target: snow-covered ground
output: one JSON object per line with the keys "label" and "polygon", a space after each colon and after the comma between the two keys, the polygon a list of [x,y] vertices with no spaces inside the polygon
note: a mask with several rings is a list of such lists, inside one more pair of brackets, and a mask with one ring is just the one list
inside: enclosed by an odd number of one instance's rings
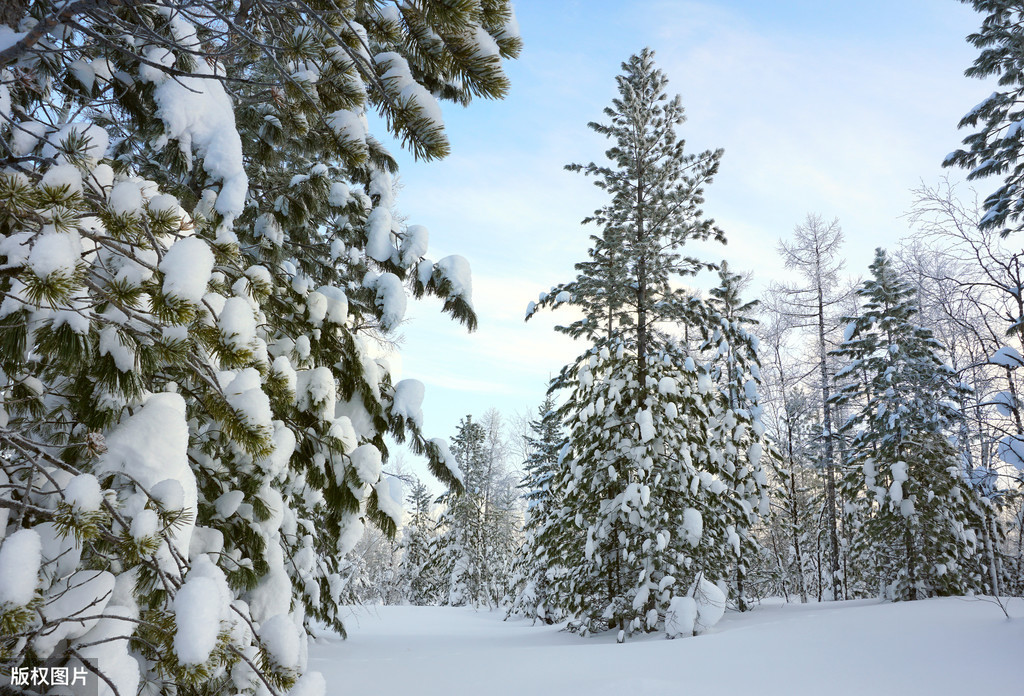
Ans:
{"label": "snow-covered ground", "polygon": [[641,637],[616,646],[613,633],[587,639],[520,620],[502,621],[503,613],[439,607],[377,607],[357,609],[348,621],[350,639],[321,638],[310,650],[310,668],[324,673],[330,696],[345,694],[429,694],[496,696],[644,694],[836,696],[844,694],[922,696],[1024,693],[1024,600],[1010,600],[1010,621],[992,601],[946,598],[896,604],[862,601],[802,605],[765,604],[744,615],[730,613],[707,635],[670,641],[660,637]]}

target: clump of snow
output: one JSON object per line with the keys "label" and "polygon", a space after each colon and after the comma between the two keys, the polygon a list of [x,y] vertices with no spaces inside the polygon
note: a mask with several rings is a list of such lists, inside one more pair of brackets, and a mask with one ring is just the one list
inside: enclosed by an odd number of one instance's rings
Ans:
{"label": "clump of snow", "polygon": [[244,492],[240,490],[229,490],[218,497],[214,502],[214,506],[219,517],[226,519],[235,513],[244,500],[245,496]]}
{"label": "clump of snow", "polygon": [[256,219],[253,230],[256,237],[263,238],[269,241],[273,246],[278,247],[282,246],[285,234],[283,229],[275,217],[269,213],[264,213]]}
{"label": "clump of snow", "polygon": [[71,479],[65,488],[64,493],[66,502],[75,509],[82,512],[93,512],[98,511],[102,503],[102,492],[98,480],[91,474],[80,474]]}
{"label": "clump of snow", "polygon": [[149,489],[150,496],[166,510],[175,510],[182,509],[185,504],[185,492],[182,484],[178,479],[170,478],[158,482]]}
{"label": "clump of snow", "polygon": [[[181,508],[195,521],[197,510],[197,485],[187,457],[188,437],[185,402],[179,394],[164,392],[149,395],[141,408],[125,418],[106,437],[107,451],[98,461],[95,472],[101,476],[106,473],[127,474],[147,490],[167,479],[175,480],[182,490]],[[183,523],[169,531],[173,546],[184,556],[187,552],[194,523]]]}
{"label": "clump of snow", "polygon": [[1004,346],[996,351],[989,359],[990,363],[1013,369],[1017,368],[1024,365],[1024,358],[1014,349],[1008,346]]}
{"label": "clump of snow", "polygon": [[454,456],[450,450],[447,441],[441,438],[434,438],[430,441],[437,447],[442,462],[451,473],[460,483],[465,484],[464,476]]}
{"label": "clump of snow", "polygon": [[328,204],[335,207],[340,207],[346,205],[351,198],[349,187],[343,182],[333,182],[328,194]]}
{"label": "clump of snow", "polygon": [[674,638],[692,636],[697,618],[697,605],[695,599],[689,596],[674,596],[671,601],[665,617],[665,631],[668,638]]}
{"label": "clump of snow", "polygon": [[410,267],[422,257],[426,254],[428,247],[429,233],[426,227],[419,225],[411,225],[407,228],[400,247],[400,256],[402,265]]}
{"label": "clump of snow", "polygon": [[47,598],[41,610],[43,618],[54,622],[54,627],[37,635],[33,641],[33,648],[42,657],[48,657],[62,640],[78,638],[86,634],[97,624],[99,616],[103,614],[111,598],[115,583],[115,577],[107,571],[81,570],[57,581],[49,590]]}
{"label": "clump of snow", "polygon": [[63,232],[56,232],[50,227],[38,237],[29,254],[27,263],[37,277],[44,279],[53,274],[71,275],[80,261],[83,251],[81,239],[77,231]]}
{"label": "clump of snow", "polygon": [[1014,394],[1009,391],[1003,391],[998,393],[991,398],[989,403],[995,406],[1000,415],[1005,417],[1009,417],[1013,414],[1013,409],[1017,407],[1017,401]]}
{"label": "clump of snow", "polygon": [[701,512],[694,508],[686,508],[683,513],[683,522],[681,530],[683,535],[683,539],[692,547],[697,547],[703,533],[703,520]]}
{"label": "clump of snow", "polygon": [[226,300],[217,320],[218,327],[226,345],[237,350],[248,349],[256,337],[257,325],[253,310],[247,301],[240,297],[231,297]]}
{"label": "clump of snow", "polygon": [[408,102],[419,111],[419,115],[429,120],[433,128],[443,128],[443,119],[441,110],[436,99],[424,87],[413,79],[407,60],[399,54],[394,52],[383,52],[376,55],[373,60],[382,72],[381,79],[387,87],[389,93],[396,95],[399,100]]}
{"label": "clump of snow", "polygon": [[142,191],[137,181],[125,180],[114,185],[108,196],[108,205],[115,214],[129,216],[139,216],[143,211],[143,200]]}
{"label": "clump of snow", "polygon": [[[102,681],[98,696],[111,696],[115,693],[122,694],[135,694],[139,691],[140,673],[138,662],[129,652],[128,645],[130,638],[134,635],[139,612],[131,607],[119,606],[106,606],[103,617],[99,619],[91,630],[83,635],[77,642],[76,650],[81,658],[95,665],[102,665],[103,674],[110,680],[110,685]],[[93,606],[90,611],[97,609]]]}
{"label": "clump of snow", "polygon": [[464,257],[457,255],[451,255],[441,259],[433,265],[451,285],[450,295],[460,297],[468,304],[472,305],[472,287],[471,272],[469,263]]}
{"label": "clump of snow", "polygon": [[[157,145],[161,147],[171,140],[176,140],[180,149],[190,161],[193,147],[203,160],[203,167],[213,178],[221,182],[221,189],[216,199],[215,210],[224,217],[227,228],[242,213],[248,188],[248,179],[243,164],[241,139],[235,123],[234,107],[220,80],[206,78],[219,72],[219,67],[211,67],[205,60],[197,60],[194,74],[204,77],[178,77],[171,79],[159,70],[140,71],[140,78],[156,85],[153,96],[157,106],[156,116],[164,122],[164,133]],[[180,17],[175,17],[178,24],[188,24]]]}
{"label": "clump of snow", "polygon": [[313,671],[304,673],[296,682],[292,689],[288,692],[288,696],[325,696],[326,692],[326,682],[322,673]]}
{"label": "clump of snow", "polygon": [[80,139],[84,146],[77,152],[86,162],[89,167],[95,166],[104,155],[109,145],[109,136],[103,128],[93,123],[84,123],[79,122],[67,124],[55,133],[49,134],[41,151],[43,158],[55,158],[59,164],[69,161],[64,152],[73,139]]}
{"label": "clump of snow", "polygon": [[296,373],[297,384],[296,389],[298,407],[302,410],[311,411],[319,415],[321,419],[326,421],[334,418],[337,395],[337,390],[333,373],[326,367],[318,367],[311,370],[302,370]]}
{"label": "clump of snow", "polygon": [[212,579],[205,577],[189,578],[178,591],[173,603],[176,627],[174,642],[174,650],[180,662],[187,665],[197,665],[205,663],[216,646],[220,627],[220,604],[216,584]]}
{"label": "clump of snow", "polygon": [[341,289],[331,286],[322,286],[316,291],[325,297],[327,302],[326,313],[327,320],[338,325],[343,325],[347,319],[348,309],[348,300],[346,295]]}
{"label": "clump of snow", "polygon": [[39,185],[44,188],[50,188],[58,190],[66,186],[68,194],[80,194],[83,189],[83,185],[81,173],[78,168],[70,164],[59,164],[46,171]]}
{"label": "clump of snow", "polygon": [[650,408],[636,412],[635,419],[640,431],[640,438],[641,442],[647,442],[651,440],[655,437],[655,431],[652,412]]}
{"label": "clump of snow", "polygon": [[[327,123],[342,140],[358,149],[365,149],[368,132],[368,124],[364,111],[355,112],[347,109],[343,109],[331,113],[327,118]],[[347,201],[348,190],[346,186],[345,192]]]}
{"label": "clump of snow", "polygon": [[375,280],[374,285],[376,296],[375,304],[381,309],[380,326],[385,331],[396,328],[404,318],[407,306],[407,297],[401,280],[394,274],[389,272],[383,274]]}
{"label": "clump of snow", "polygon": [[1024,471],[1024,436],[1018,435],[1007,435],[1000,440],[998,444],[998,452],[1000,459],[1006,463],[1011,465],[1020,470]]}
{"label": "clump of snow", "polygon": [[164,274],[163,290],[165,294],[196,304],[202,300],[211,276],[214,264],[214,256],[206,242],[195,237],[186,237],[175,242],[165,254],[159,267]]}
{"label": "clump of snow", "polygon": [[726,597],[723,591],[715,584],[706,579],[702,572],[698,577],[690,594],[695,599],[697,614],[694,624],[694,630],[696,634],[705,633],[717,624],[723,616],[726,608]]}
{"label": "clump of snow", "polygon": [[1,540],[0,545],[0,607],[8,603],[23,607],[30,603],[38,586],[41,557],[41,540],[39,534],[32,529],[21,529]]}
{"label": "clump of snow", "polygon": [[382,468],[382,456],[380,451],[372,444],[365,444],[356,448],[350,455],[352,465],[360,481],[364,483],[373,484],[379,480]]}
{"label": "clump of snow", "polygon": [[131,536],[137,540],[153,536],[159,531],[159,518],[155,511],[147,508],[139,512],[132,521],[129,531]]}
{"label": "clump of snow", "polygon": [[418,427],[422,427],[423,421],[422,403],[425,395],[425,388],[422,382],[414,379],[404,379],[395,386],[391,410],[394,415],[404,417],[413,421]]}
{"label": "clump of snow", "polygon": [[259,638],[276,664],[285,669],[293,669],[299,666],[300,644],[300,637],[296,626],[287,614],[282,613],[271,617],[261,624],[259,630]]}
{"label": "clump of snow", "polygon": [[256,429],[263,430],[268,436],[272,431],[272,413],[268,396],[262,389],[260,374],[256,368],[245,368],[234,375],[224,390],[228,403],[241,414],[247,424]]}
{"label": "clump of snow", "polygon": [[396,527],[400,527],[402,523],[403,512],[402,503],[402,480],[385,475],[374,487],[377,497],[378,509],[394,521]]}
{"label": "clump of snow", "polygon": [[30,120],[11,125],[12,135],[10,145],[13,154],[18,157],[28,155],[44,137],[48,129],[46,125],[39,121]]}

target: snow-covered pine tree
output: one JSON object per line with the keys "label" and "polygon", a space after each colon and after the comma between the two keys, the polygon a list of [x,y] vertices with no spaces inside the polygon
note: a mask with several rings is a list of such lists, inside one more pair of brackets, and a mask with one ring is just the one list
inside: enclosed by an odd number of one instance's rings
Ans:
{"label": "snow-covered pine tree", "polygon": [[759,339],[748,330],[758,322],[750,315],[758,305],[757,301],[743,301],[742,294],[745,278],[730,271],[727,262],[723,261],[718,271],[720,284],[710,290],[708,302],[717,322],[701,349],[711,355],[709,365],[712,377],[725,397],[724,412],[712,421],[712,442],[726,444],[712,459],[717,468],[716,474],[726,483],[727,493],[723,497],[726,506],[722,513],[731,557],[724,565],[733,565],[737,607],[743,612],[750,607],[743,583],[749,564],[756,560],[757,545],[750,531],[759,518],[768,514],[767,480],[759,465],[764,447],[764,428],[761,421],[763,407],[759,400],[760,365],[757,352]]}
{"label": "snow-covered pine tree", "polygon": [[438,583],[430,576],[430,545],[434,535],[436,523],[431,514],[433,498],[426,484],[416,478],[406,499],[409,516],[402,530],[402,553],[398,574],[398,582],[403,600],[413,605],[421,606],[435,604],[437,599],[430,594]]}
{"label": "snow-covered pine tree", "polygon": [[522,545],[517,549],[512,589],[513,594],[508,610],[509,617],[515,615],[551,623],[561,618],[557,607],[552,605],[548,597],[550,580],[548,575],[560,572],[560,560],[549,555],[546,540],[558,533],[550,527],[558,522],[556,512],[562,508],[557,489],[553,484],[561,464],[565,438],[553,396],[549,394],[538,409],[538,417],[530,422],[530,434],[526,437],[529,454],[524,464],[524,475],[520,487],[525,492],[526,508]]}
{"label": "snow-covered pine tree", "polygon": [[557,558],[566,571],[551,576],[550,601],[573,620],[571,626],[583,632],[618,628],[620,642],[628,632],[657,629],[674,597],[685,596],[700,573],[714,579],[730,578],[730,500],[721,453],[729,447],[740,449],[743,431],[731,417],[725,394],[717,389],[708,367],[667,332],[678,328],[702,338],[713,332],[714,311],[675,282],[711,266],[680,251],[687,242],[712,238],[724,242],[724,235],[702,211],[703,187],[717,171],[721,150],[688,155],[674,128],[684,121],[680,99],[665,96],[666,76],[653,65],[653,53],[646,48],[623,64],[623,74],[617,77],[619,96],[605,112],[609,122],[588,124],[611,141],[608,164],[569,165],[569,169],[592,175],[611,200],[586,220],[602,228],[588,265],[579,265],[577,280],[557,287],[527,308],[527,319],[540,307],[573,304],[583,310],[585,319],[564,330],[591,340],[595,345],[559,375],[555,385],[568,393],[559,414],[568,432],[569,447],[552,487],[562,503],[544,541],[549,558]]}
{"label": "snow-covered pine tree", "polygon": [[511,573],[512,555],[517,541],[515,493],[503,467],[504,450],[500,435],[500,419],[495,411],[489,411],[482,422],[474,421],[469,414],[461,420],[450,449],[462,473],[463,493],[450,489],[437,501],[445,505],[438,519],[439,536],[433,541],[431,549],[431,570],[441,580],[438,595],[442,604],[496,607],[506,595]]}
{"label": "snow-covered pine tree", "polygon": [[451,452],[462,473],[463,492],[449,490],[437,500],[444,507],[435,526],[438,534],[433,541],[430,553],[432,565],[440,583],[436,593],[441,604],[456,606],[470,605],[477,606],[490,604],[484,590],[483,526],[480,496],[482,471],[485,467],[483,446],[485,435],[483,427],[468,414],[460,421],[456,434],[451,441]]}
{"label": "snow-covered pine tree", "polygon": [[0,27],[0,257],[0,356],[4,458],[0,485],[2,557],[17,558],[23,580],[0,608],[4,665],[34,665],[45,659],[78,659],[100,675],[102,687],[131,695],[142,685],[152,693],[323,692],[323,679],[302,673],[304,652],[277,649],[303,640],[311,617],[338,627],[344,555],[358,541],[366,518],[391,531],[401,519],[401,502],[382,471],[387,433],[429,458],[432,472],[456,489],[455,466],[444,443],[422,436],[421,383],[392,381],[379,347],[401,321],[408,293],[439,295],[446,311],[473,327],[468,266],[462,257],[428,260],[426,229],[394,220],[393,159],[367,128],[372,111],[420,158],[442,157],[448,150],[437,102],[501,96],[508,87],[501,63],[520,49],[512,10],[505,0],[429,5],[371,2],[189,3],[55,2],[31,0],[13,27]]}
{"label": "snow-covered pine tree", "polygon": [[1024,130],[1021,126],[1024,114],[1024,9],[1017,0],[961,0],[985,16],[978,31],[969,35],[966,40],[981,52],[964,74],[969,77],[997,78],[1000,89],[973,108],[959,121],[959,127],[977,129],[962,140],[965,147],[948,154],[942,166],[957,166],[970,170],[967,176],[969,180],[1003,175],[1003,184],[984,200],[985,213],[979,223],[979,229],[998,229],[1004,236],[1021,228],[1021,219],[1024,214],[1024,160],[1021,156],[1024,145]]}
{"label": "snow-covered pine tree", "polygon": [[896,600],[911,600],[930,596],[980,592],[986,590],[985,554],[979,543],[992,507],[966,477],[960,455],[950,441],[962,416],[956,408],[961,385],[941,357],[944,350],[929,330],[914,324],[918,314],[913,287],[903,281],[885,252],[879,248],[870,267],[871,277],[856,291],[864,303],[859,316],[849,318],[845,341],[834,353],[848,362],[836,377],[839,387],[834,398],[852,412],[841,428],[852,436],[850,463],[843,482],[848,497],[845,504],[858,506],[862,522],[853,532],[852,564],[874,582],[854,589],[860,595],[882,591]]}

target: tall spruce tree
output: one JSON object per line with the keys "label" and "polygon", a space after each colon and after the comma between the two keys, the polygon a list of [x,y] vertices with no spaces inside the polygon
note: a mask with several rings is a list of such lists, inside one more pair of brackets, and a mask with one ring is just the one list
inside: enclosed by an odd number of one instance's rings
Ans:
{"label": "tall spruce tree", "polygon": [[[510,5],[502,1],[394,5],[386,2],[140,2],[23,3],[0,53],[0,293],[0,391],[4,407],[2,508],[14,510],[0,536],[32,566],[27,590],[0,608],[0,653],[6,665],[34,665],[45,659],[78,659],[121,693],[283,693],[297,683],[305,665],[271,649],[314,618],[338,628],[345,559],[369,519],[391,532],[401,520],[401,502],[382,472],[388,434],[429,458],[431,471],[456,490],[455,467],[443,444],[422,435],[422,384],[393,381],[378,350],[402,319],[407,294],[439,296],[446,311],[473,327],[467,264],[463,258],[427,259],[426,229],[393,218],[395,161],[367,127],[372,113],[420,159],[443,157],[449,149],[436,102],[501,96],[509,86],[501,65],[520,48]],[[309,674],[303,688],[323,694],[323,680]]]}
{"label": "tall spruce tree", "polygon": [[914,287],[903,281],[886,253],[879,248],[870,267],[871,277],[856,291],[864,302],[860,316],[850,318],[845,341],[834,353],[848,362],[835,379],[840,386],[834,399],[852,412],[841,428],[852,436],[850,463],[843,483],[848,504],[860,508],[859,524],[853,531],[853,564],[867,584],[857,589],[861,594],[883,590],[894,599],[911,600],[936,595],[962,594],[986,590],[985,553],[980,544],[992,506],[969,481],[960,455],[950,440],[962,415],[956,408],[962,388],[952,370],[942,361],[943,348],[928,329],[918,326]]}
{"label": "tall spruce tree", "polygon": [[[593,347],[562,371],[555,385],[568,393],[559,413],[567,430],[569,448],[552,486],[562,501],[544,544],[549,558],[557,558],[565,571],[551,577],[550,601],[573,619],[570,625],[583,632],[616,628],[621,642],[627,632],[657,630],[674,596],[683,596],[700,572],[712,578],[729,578],[737,557],[726,552],[745,531],[745,524],[736,529],[730,501],[743,498],[752,511],[761,505],[756,484],[745,486],[759,471],[756,451],[742,449],[750,426],[716,386],[709,366],[670,335],[681,326],[699,336],[712,335],[715,311],[675,282],[713,266],[681,252],[687,242],[712,238],[724,242],[724,235],[702,211],[703,189],[717,171],[721,150],[689,155],[674,129],[684,121],[680,98],[665,95],[666,76],[653,65],[653,53],[646,49],[623,64],[623,74],[617,77],[619,95],[605,111],[608,121],[588,126],[611,141],[607,164],[571,165],[567,168],[593,176],[610,201],[585,220],[601,227],[589,264],[580,264],[576,281],[559,286],[528,308],[528,319],[538,307],[570,303],[582,309],[585,319],[572,331],[593,341]],[[725,451],[739,452],[750,460],[736,473],[743,483],[731,491]]]}

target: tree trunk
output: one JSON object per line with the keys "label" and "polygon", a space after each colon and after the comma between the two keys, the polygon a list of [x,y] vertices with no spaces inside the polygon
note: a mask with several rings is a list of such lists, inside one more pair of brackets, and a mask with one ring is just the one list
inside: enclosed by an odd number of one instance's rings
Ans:
{"label": "tree trunk", "polygon": [[820,371],[823,405],[823,422],[825,433],[825,452],[827,523],[829,536],[830,589],[833,599],[838,599],[841,593],[840,581],[838,532],[836,514],[837,505],[834,461],[834,440],[825,337],[824,296],[820,280],[817,286],[819,350]]}

